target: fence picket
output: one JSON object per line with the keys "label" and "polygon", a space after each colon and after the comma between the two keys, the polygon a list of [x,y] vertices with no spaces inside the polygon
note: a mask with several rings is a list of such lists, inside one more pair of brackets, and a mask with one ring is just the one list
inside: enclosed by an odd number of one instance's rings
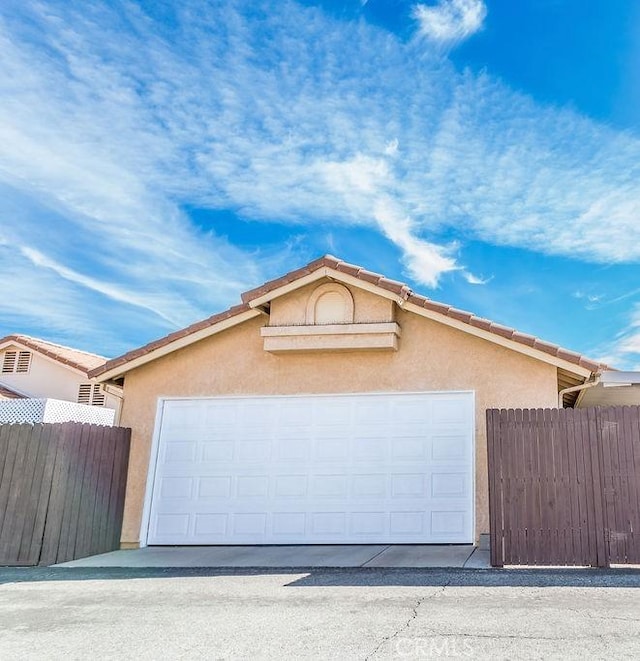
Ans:
{"label": "fence picket", "polygon": [[[25,565],[48,564],[78,557],[82,554],[104,552],[118,548],[129,447],[130,430],[72,423],[29,425],[0,425],[0,565]],[[103,500],[105,491],[109,492],[112,482],[118,497],[112,510],[107,513],[113,520],[103,524],[111,526],[111,536],[101,539],[100,530],[95,534],[95,504],[99,495]],[[102,483],[98,478],[103,445],[109,446],[115,438],[120,446],[119,462],[114,471],[112,464],[103,471]],[[94,536],[98,541],[89,543]]]}
{"label": "fence picket", "polygon": [[568,565],[605,566],[612,563],[640,563],[640,406],[599,409],[573,409],[489,410],[486,415],[489,465],[491,542],[491,564]]}

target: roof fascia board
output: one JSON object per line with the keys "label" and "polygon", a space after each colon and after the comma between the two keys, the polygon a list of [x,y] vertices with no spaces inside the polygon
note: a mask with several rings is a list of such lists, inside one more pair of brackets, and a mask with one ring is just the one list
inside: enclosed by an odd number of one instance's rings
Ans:
{"label": "roof fascia board", "polygon": [[0,351],[13,346],[18,348],[18,350],[26,350],[38,355],[38,357],[55,364],[60,367],[63,367],[86,378],[89,370],[82,370],[65,362],[61,359],[57,359],[44,353],[34,346],[22,343],[16,340],[11,340],[0,344]]}
{"label": "roof fascia board", "polygon": [[407,302],[402,309],[413,312],[419,315],[496,344],[570,372],[584,378],[590,377],[592,373],[589,369],[551,355],[539,350],[500,336],[455,319]]}
{"label": "roof fascia board", "polygon": [[248,304],[251,308],[255,308],[269,302],[274,299],[278,298],[304,286],[317,281],[327,276],[329,269],[326,267],[321,267],[315,271],[285,284],[277,288],[249,301]]}
{"label": "roof fascia board", "polygon": [[251,309],[234,316],[230,317],[208,327],[185,336],[149,352],[141,356],[109,370],[95,377],[94,380],[101,383],[120,376],[134,369],[163,356],[201,340],[211,336],[256,317],[260,316],[262,312],[256,309]]}
{"label": "roof fascia board", "polygon": [[588,369],[534,348],[473,326],[448,316],[426,309],[404,300],[400,295],[346,273],[327,267],[323,267],[312,273],[285,285],[249,302],[251,307],[263,304],[273,299],[289,293],[300,287],[326,277],[361,289],[396,302],[404,309],[475,336],[565,370],[584,378],[590,377],[592,372]]}
{"label": "roof fascia board", "polygon": [[404,299],[398,295],[381,287],[343,272],[325,266],[318,269],[312,273],[292,281],[258,297],[248,301],[248,305],[253,308],[263,305],[275,299],[285,295],[304,286],[325,278],[340,282],[347,285],[351,285],[396,302],[404,304]]}

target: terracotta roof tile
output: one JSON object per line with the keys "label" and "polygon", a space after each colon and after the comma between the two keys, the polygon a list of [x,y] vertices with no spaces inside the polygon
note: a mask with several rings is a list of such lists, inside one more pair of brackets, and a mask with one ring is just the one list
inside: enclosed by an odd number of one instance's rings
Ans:
{"label": "terracotta roof tile", "polygon": [[377,284],[381,280],[382,276],[379,274],[370,271],[364,270],[360,270],[357,276],[360,279],[366,282],[373,284]]}
{"label": "terracotta roof tile", "polygon": [[248,304],[244,303],[232,307],[227,310],[195,323],[185,328],[153,341],[139,348],[133,350],[121,356],[111,360],[93,370],[90,374],[91,377],[95,377],[106,372],[123,365],[155,350],[163,347],[175,341],[223,321],[251,309]]}
{"label": "terracotta roof tile", "polygon": [[377,286],[397,294],[400,295],[405,294],[407,297],[410,290],[406,284],[401,282],[389,279],[383,277],[377,282]]}
{"label": "terracotta roof tile", "polygon": [[107,359],[102,356],[79,350],[40,339],[25,335],[17,334],[13,334],[0,339],[0,344],[7,342],[14,342],[31,349],[56,360],[61,363],[87,373],[92,370],[104,364]]}
{"label": "terracotta roof tile", "polygon": [[556,355],[560,358],[567,361],[571,362],[575,362],[575,360],[579,360],[581,357],[581,355],[575,352],[560,348],[558,348]]}
{"label": "terracotta roof tile", "polygon": [[535,343],[537,338],[534,336],[522,333],[516,331],[513,334],[512,339],[523,344],[533,347]]}
{"label": "terracotta roof tile", "polygon": [[452,308],[447,305],[426,299],[421,306],[426,309],[446,315],[447,315]]}
{"label": "terracotta roof tile", "polygon": [[358,277],[359,273],[362,271],[361,267],[346,263],[339,263],[336,267],[337,271],[346,273],[351,276]]}
{"label": "terracotta roof tile", "polygon": [[225,319],[235,316],[251,309],[249,302],[270,293],[287,284],[325,267],[344,273],[402,296],[410,303],[423,308],[454,319],[499,336],[541,351],[594,372],[610,368],[571,351],[566,350],[527,334],[521,333],[512,328],[476,316],[469,312],[457,309],[412,292],[411,288],[404,283],[388,279],[381,275],[352,264],[342,261],[331,255],[325,255],[302,267],[241,294],[242,304],[208,318],[110,361],[90,372],[90,376],[97,376],[127,363],[139,357],[198,331],[214,325]]}
{"label": "terracotta roof tile", "polygon": [[453,308],[450,308],[447,313],[448,316],[457,319],[466,323],[470,323],[470,322],[474,315],[471,313],[461,310]]}
{"label": "terracotta roof tile", "polygon": [[540,339],[536,339],[534,343],[534,348],[551,354],[556,356],[559,346],[552,343],[546,342]]}
{"label": "terracotta roof tile", "polygon": [[502,324],[491,323],[490,332],[499,335],[508,339],[513,339],[514,332],[516,332],[512,328],[501,325]]}
{"label": "terracotta roof tile", "polygon": [[469,324],[473,326],[489,332],[491,331],[492,322],[489,320],[475,316],[474,316],[469,320]]}

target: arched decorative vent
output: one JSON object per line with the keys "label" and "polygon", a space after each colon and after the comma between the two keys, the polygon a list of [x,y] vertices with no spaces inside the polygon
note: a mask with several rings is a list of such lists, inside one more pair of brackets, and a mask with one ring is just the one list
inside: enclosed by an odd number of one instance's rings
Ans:
{"label": "arched decorative vent", "polygon": [[310,296],[307,304],[306,315],[306,323],[311,325],[334,324],[352,324],[354,319],[354,304],[352,294],[345,286],[335,283],[327,283],[316,288]]}

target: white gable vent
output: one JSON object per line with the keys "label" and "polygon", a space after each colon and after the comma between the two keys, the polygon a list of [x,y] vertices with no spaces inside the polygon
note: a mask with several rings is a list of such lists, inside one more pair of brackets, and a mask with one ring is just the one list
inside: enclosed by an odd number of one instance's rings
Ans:
{"label": "white gable vent", "polygon": [[2,373],[11,373],[15,372],[20,373],[29,373],[32,354],[30,351],[5,351],[2,364]]}
{"label": "white gable vent", "polygon": [[18,355],[16,370],[17,373],[28,373],[30,368],[32,353],[28,351],[20,351]]}
{"label": "white gable vent", "polygon": [[104,406],[105,402],[105,394],[101,389],[100,384],[92,384],[89,383],[85,384],[81,384],[79,387],[77,403],[97,406]]}
{"label": "white gable vent", "polygon": [[17,359],[17,351],[5,351],[4,356],[2,367],[2,373],[10,373],[14,372]]}

